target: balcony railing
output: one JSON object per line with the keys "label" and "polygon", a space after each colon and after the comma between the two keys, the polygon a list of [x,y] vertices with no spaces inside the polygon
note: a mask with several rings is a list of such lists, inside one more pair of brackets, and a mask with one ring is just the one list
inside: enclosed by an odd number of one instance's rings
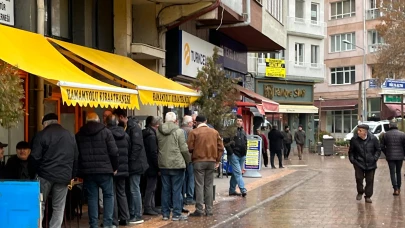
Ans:
{"label": "balcony railing", "polygon": [[311,36],[325,37],[326,33],[326,23],[322,21],[316,21],[293,17],[288,17],[287,28],[288,32],[290,32],[304,34]]}
{"label": "balcony railing", "polygon": [[380,18],[382,15],[382,11],[381,13],[380,9],[376,8],[374,9],[372,9],[366,10],[366,20],[374,20]]}

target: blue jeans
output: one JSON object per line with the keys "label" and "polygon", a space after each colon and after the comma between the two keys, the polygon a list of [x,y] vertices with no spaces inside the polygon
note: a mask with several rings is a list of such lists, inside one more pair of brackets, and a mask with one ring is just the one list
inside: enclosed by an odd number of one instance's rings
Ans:
{"label": "blue jeans", "polygon": [[232,154],[230,158],[230,163],[232,167],[232,175],[230,180],[230,184],[229,193],[234,193],[236,190],[236,185],[238,185],[241,192],[242,193],[247,191],[245,188],[244,181],[242,175],[242,169],[245,163],[246,156],[240,157],[234,154]]}
{"label": "blue jeans", "polygon": [[194,200],[194,192],[195,188],[194,175],[194,168],[192,163],[190,163],[187,167],[185,174],[185,181],[184,181],[182,194],[183,196],[186,195],[185,199],[184,197],[184,202],[186,203],[190,202]]}
{"label": "blue jeans", "polygon": [[172,169],[174,170],[166,169],[161,169],[162,188],[162,192],[161,197],[162,205],[161,210],[164,217],[170,217],[170,205],[173,205],[173,216],[180,216],[182,212],[183,204],[182,196],[181,195],[182,187],[184,180],[184,169]]}
{"label": "blue jeans", "polygon": [[142,201],[140,189],[140,183],[141,175],[134,174],[129,176],[130,190],[130,199],[131,197],[129,208],[130,215],[130,219],[141,219],[142,217]]}
{"label": "blue jeans", "polygon": [[88,200],[88,210],[89,222],[90,228],[98,228],[98,205],[99,197],[98,199],[99,192],[99,188],[103,189],[102,190],[103,196],[103,223],[104,227],[108,227],[113,225],[114,198],[113,187],[113,174],[95,174],[93,175],[89,175],[84,178],[84,186],[87,190]]}

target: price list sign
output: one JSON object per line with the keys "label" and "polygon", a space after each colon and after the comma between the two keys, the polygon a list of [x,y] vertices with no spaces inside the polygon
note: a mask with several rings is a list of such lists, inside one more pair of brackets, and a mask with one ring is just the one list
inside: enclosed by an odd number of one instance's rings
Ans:
{"label": "price list sign", "polygon": [[245,170],[260,170],[261,165],[261,150],[262,150],[261,146],[262,142],[261,138],[250,138],[252,139],[248,139],[247,146],[247,152],[245,164]]}

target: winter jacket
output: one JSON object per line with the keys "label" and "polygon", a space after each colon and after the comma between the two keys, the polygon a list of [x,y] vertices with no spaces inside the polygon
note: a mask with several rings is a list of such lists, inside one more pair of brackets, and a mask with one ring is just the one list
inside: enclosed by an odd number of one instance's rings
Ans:
{"label": "winter jacket", "polygon": [[159,126],[157,133],[158,144],[159,150],[158,161],[160,169],[185,169],[187,164],[191,163],[191,160],[187,144],[185,140],[185,135],[184,130],[180,129],[175,123],[171,122],[167,122]]}
{"label": "winter jacket", "polygon": [[31,152],[29,159],[31,160],[37,174],[41,177],[49,181],[57,183],[65,184],[69,183],[72,178],[76,177],[78,166],[78,149],[74,135],[60,125],[58,124],[50,124],[41,131],[37,133],[32,141]]}
{"label": "winter jacket", "polygon": [[270,146],[269,145],[270,151],[274,152],[277,151],[281,151],[283,148],[283,141],[284,137],[280,131],[276,129],[273,129],[268,133],[268,137]]}
{"label": "winter jacket", "polygon": [[246,133],[241,126],[237,130],[236,135],[232,138],[226,138],[224,139],[225,147],[227,152],[227,156],[232,156],[230,155],[234,154],[239,157],[243,157],[246,156],[247,150],[247,138]]}
{"label": "winter jacket", "polygon": [[294,137],[297,144],[303,145],[305,144],[306,134],[305,136],[305,131],[303,130],[297,130],[295,133]]}
{"label": "winter jacket", "polygon": [[372,170],[377,168],[377,162],[381,154],[381,150],[379,142],[377,138],[372,134],[369,131],[365,140],[362,139],[356,135],[350,140],[350,146],[348,151],[350,162],[355,165],[364,170]]}
{"label": "winter jacket", "polygon": [[130,147],[130,140],[129,136],[125,131],[123,127],[117,126],[108,126],[107,128],[110,130],[115,140],[115,142],[117,146],[119,155],[118,160],[119,165],[118,168],[117,173],[114,177],[125,177],[129,176],[128,167],[128,154]]}
{"label": "winter jacket", "polygon": [[130,175],[132,174],[141,175],[145,173],[149,166],[147,161],[146,154],[144,146],[142,131],[142,130],[138,124],[136,123],[134,118],[128,117],[128,123],[127,121],[126,131],[130,138],[131,142],[131,148],[129,152],[129,171]]}
{"label": "winter jacket", "polygon": [[292,144],[293,140],[292,137],[292,133],[291,135],[290,131],[283,131],[282,133],[284,137],[283,140],[284,144]]}
{"label": "winter jacket", "polygon": [[5,162],[4,161],[0,161],[0,179],[4,179],[5,177]]}
{"label": "winter jacket", "polygon": [[391,127],[390,130],[385,133],[381,138],[381,148],[382,152],[386,155],[386,159],[389,160],[404,160],[405,152],[405,133],[399,131],[397,127]]}
{"label": "winter jacket", "polygon": [[158,142],[155,129],[151,127],[147,127],[146,129],[142,130],[143,135],[143,139],[146,153],[147,160],[148,162],[149,168],[147,169],[145,174],[148,176],[157,176],[159,171],[158,158]]}
{"label": "winter jacket", "polygon": [[96,122],[92,121],[87,123],[82,127],[76,135],[76,140],[78,145],[79,153],[79,171],[81,176],[86,177],[87,175],[98,174],[111,174],[118,169],[118,157],[119,155],[117,146],[113,136],[110,130],[106,128],[103,124]]}
{"label": "winter jacket", "polygon": [[[7,163],[5,167],[4,179],[20,180],[24,180],[35,179],[35,169],[32,163],[32,160],[29,159],[25,161],[19,159],[17,155],[12,155],[7,161]],[[25,173],[23,176],[23,172]]]}
{"label": "winter jacket", "polygon": [[205,124],[200,124],[198,127],[190,132],[187,142],[190,153],[192,153],[192,162],[201,162],[206,161],[219,162],[222,156],[224,149],[222,139],[219,134],[215,129],[210,128]]}

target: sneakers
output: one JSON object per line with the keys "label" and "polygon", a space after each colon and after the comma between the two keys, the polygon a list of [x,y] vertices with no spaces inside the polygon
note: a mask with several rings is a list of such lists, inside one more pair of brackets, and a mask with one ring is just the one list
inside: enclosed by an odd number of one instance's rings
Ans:
{"label": "sneakers", "polygon": [[181,216],[174,216],[172,217],[172,221],[183,221],[188,220],[188,217],[184,215],[179,215]]}
{"label": "sneakers", "polygon": [[244,192],[242,192],[242,197],[246,197],[247,193],[246,191]]}
{"label": "sneakers", "polygon": [[202,217],[204,214],[196,210],[197,211],[195,211],[188,216],[197,217]]}
{"label": "sneakers", "polygon": [[357,200],[361,200],[362,198],[362,194],[357,194],[356,199]]}
{"label": "sneakers", "polygon": [[137,219],[133,219],[129,220],[129,223],[132,224],[140,224],[144,223],[144,220],[139,218]]}
{"label": "sneakers", "polygon": [[372,200],[370,198],[366,197],[365,198],[365,202],[368,203],[372,203]]}
{"label": "sneakers", "polygon": [[169,219],[169,217],[167,216],[163,216],[162,220],[164,221],[168,221]]}
{"label": "sneakers", "polygon": [[242,196],[242,194],[237,192],[232,192],[234,193],[229,193],[229,196]]}

